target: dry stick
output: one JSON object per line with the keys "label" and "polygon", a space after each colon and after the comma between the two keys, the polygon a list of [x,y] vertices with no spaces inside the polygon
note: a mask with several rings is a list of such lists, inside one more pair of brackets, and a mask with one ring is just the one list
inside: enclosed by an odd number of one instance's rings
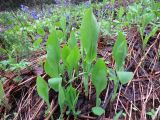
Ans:
{"label": "dry stick", "polygon": [[120,99],[119,100],[119,101],[121,104],[127,115],[129,116],[129,114],[125,107]]}
{"label": "dry stick", "polygon": [[145,54],[141,59],[139,63],[134,72],[134,76],[140,66],[147,55],[152,47],[156,44],[160,36],[160,32],[157,36],[157,37],[153,44],[150,46]]}
{"label": "dry stick", "polygon": [[48,116],[46,116],[48,117],[43,120],[49,120],[51,117],[53,113],[58,107],[58,102],[50,112]]}
{"label": "dry stick", "polygon": [[142,99],[144,96],[143,94],[144,92],[142,84],[139,82],[140,93],[141,95],[141,102],[142,108],[140,116],[140,119],[145,120],[146,120],[146,113],[145,115],[146,107],[146,102],[145,104],[144,99]]}
{"label": "dry stick", "polygon": [[128,99],[128,102],[132,104],[139,112],[141,112],[137,106],[130,101],[127,97],[123,96],[127,101]]}
{"label": "dry stick", "polygon": [[[156,39],[152,45],[150,46],[145,54],[141,59],[139,63],[134,72],[134,77],[138,69],[141,65],[143,61],[149,52],[152,47],[156,44],[160,36],[160,32],[159,32]],[[126,90],[124,91],[126,92],[127,89],[131,82],[132,81],[130,81],[127,86]]]}
{"label": "dry stick", "polygon": [[116,104],[115,113],[115,115],[118,107],[119,99],[121,91],[122,86],[121,84],[120,89],[118,95],[117,101]]}
{"label": "dry stick", "polygon": [[95,120],[96,120],[96,117],[87,116],[82,114],[77,117],[79,117],[84,119]]}
{"label": "dry stick", "polygon": [[23,82],[19,83],[18,86],[21,86],[22,85],[35,79],[37,76],[34,76],[28,79]]}
{"label": "dry stick", "polygon": [[27,103],[29,98],[35,89],[36,85],[32,88],[32,90],[26,99],[23,103],[23,104]]}
{"label": "dry stick", "polygon": [[[104,101],[102,107],[104,110],[106,109],[107,105],[109,102],[110,97],[111,98],[110,96],[108,100],[107,97],[108,99],[109,86],[109,84],[106,92]],[[103,115],[98,117],[97,120],[105,119],[102,117],[104,117],[104,113]]]}
{"label": "dry stick", "polygon": [[109,101],[107,98],[108,98],[109,88],[109,84],[106,92],[104,101],[102,107],[105,109],[106,108]]}
{"label": "dry stick", "polygon": [[37,110],[36,113],[34,113],[31,119],[31,120],[35,120],[34,119],[39,112],[43,105],[44,105],[44,101],[42,100],[39,106],[36,110]]}
{"label": "dry stick", "polygon": [[[25,98],[28,93],[28,92],[25,94],[21,101],[21,103],[18,110],[18,113],[17,113],[15,118],[13,119],[16,120],[19,114],[23,107],[24,108],[26,104],[27,103],[30,96],[35,88],[35,86],[33,87],[31,92],[23,103],[22,105],[22,102]],[[18,104],[17,105],[18,107]]]}
{"label": "dry stick", "polygon": [[129,120],[133,119],[132,118],[132,100],[131,102],[130,106],[131,105],[130,109]]}
{"label": "dry stick", "polygon": [[89,82],[89,98],[88,96],[89,100],[91,100],[92,88],[92,83],[90,79]]}

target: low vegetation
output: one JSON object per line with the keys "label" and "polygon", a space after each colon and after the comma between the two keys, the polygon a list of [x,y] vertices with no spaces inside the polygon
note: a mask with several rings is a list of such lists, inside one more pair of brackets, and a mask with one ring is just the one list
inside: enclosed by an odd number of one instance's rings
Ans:
{"label": "low vegetation", "polygon": [[158,120],[160,116],[160,64],[160,2],[153,0],[129,1],[124,0],[120,1],[111,0],[111,1],[104,0],[102,1],[89,1],[77,3],[66,1],[61,1],[56,4],[42,4],[39,6],[29,6],[22,4],[18,8],[0,12],[0,90],[0,118],[8,120],[11,119],[41,120],[40,119],[51,120],[57,119],[61,120],[66,119],[88,119],[90,120],[95,119],[99,120],[108,119],[115,120],[126,119],[135,120],[139,119],[146,120]]}

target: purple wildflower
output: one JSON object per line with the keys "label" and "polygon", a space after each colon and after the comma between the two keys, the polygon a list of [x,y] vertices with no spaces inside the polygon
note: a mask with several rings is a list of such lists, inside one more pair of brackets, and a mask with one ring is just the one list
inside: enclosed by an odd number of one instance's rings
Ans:
{"label": "purple wildflower", "polygon": [[61,0],[55,0],[56,4],[61,4]]}
{"label": "purple wildflower", "polygon": [[29,13],[29,7],[22,4],[19,6],[21,6],[21,10],[27,13]]}
{"label": "purple wildflower", "polygon": [[85,7],[90,7],[91,6],[91,2],[89,1],[87,1],[84,3]]}
{"label": "purple wildflower", "polygon": [[35,10],[34,9],[31,13],[31,16],[35,19],[39,19],[39,18]]}

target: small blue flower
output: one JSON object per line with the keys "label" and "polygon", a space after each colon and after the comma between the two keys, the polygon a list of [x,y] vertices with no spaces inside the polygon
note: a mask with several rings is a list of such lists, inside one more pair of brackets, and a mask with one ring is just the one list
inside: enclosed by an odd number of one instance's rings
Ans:
{"label": "small blue flower", "polygon": [[90,7],[91,6],[91,2],[89,1],[87,1],[84,3],[85,7]]}
{"label": "small blue flower", "polygon": [[21,10],[27,13],[29,13],[29,7],[22,4],[19,6],[21,6]]}
{"label": "small blue flower", "polygon": [[61,4],[61,0],[55,0],[56,4]]}
{"label": "small blue flower", "polygon": [[35,10],[34,9],[31,13],[31,16],[35,19],[39,19],[39,18]]}
{"label": "small blue flower", "polygon": [[70,18],[70,14],[68,12],[66,15],[65,13],[66,19],[66,21],[69,22]]}
{"label": "small blue flower", "polygon": [[51,13],[53,13],[51,8],[48,8],[48,14],[51,15],[53,14]]}

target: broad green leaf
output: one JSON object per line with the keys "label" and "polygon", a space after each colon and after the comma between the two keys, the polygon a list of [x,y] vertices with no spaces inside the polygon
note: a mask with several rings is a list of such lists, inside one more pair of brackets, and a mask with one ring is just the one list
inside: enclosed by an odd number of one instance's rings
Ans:
{"label": "broad green leaf", "polygon": [[125,57],[126,57],[128,51],[126,38],[125,37],[122,32],[119,32],[118,35],[117,39],[114,45],[112,53],[114,59],[116,63],[116,70],[123,70],[123,66],[125,61]]}
{"label": "broad green leaf", "polygon": [[86,61],[90,63],[94,61],[92,60],[95,60],[97,53],[97,43],[99,35],[99,26],[95,17],[93,13],[91,7],[89,10],[88,8],[85,12],[85,15],[84,15],[80,29],[80,37],[82,38],[80,38],[82,46],[83,50],[84,49],[86,56]]}
{"label": "broad green leaf", "polygon": [[77,44],[77,41],[75,36],[75,32],[72,31],[70,35],[70,37],[68,41],[68,44],[70,48],[74,48]]}
{"label": "broad green leaf", "polygon": [[37,29],[37,33],[42,36],[45,36],[45,32],[43,28],[41,27]]}
{"label": "broad green leaf", "polygon": [[92,111],[95,115],[100,116],[105,113],[105,110],[103,108],[99,107],[94,107],[93,106]]}
{"label": "broad green leaf", "polygon": [[46,102],[48,106],[50,105],[49,102],[49,92],[48,94],[49,90],[48,85],[47,84],[43,78],[39,76],[38,75],[36,82],[37,87],[37,91],[40,97]]}
{"label": "broad green leaf", "polygon": [[55,90],[57,93],[59,89],[59,84],[63,83],[62,82],[62,78],[52,78],[48,80],[48,82],[51,88]]}
{"label": "broad green leaf", "polygon": [[0,107],[2,104],[4,100],[5,96],[5,95],[2,82],[0,80]]}
{"label": "broad green leaf", "polygon": [[93,68],[92,73],[92,80],[94,87],[95,85],[96,93],[96,106],[99,106],[100,104],[99,96],[102,91],[106,88],[107,84],[107,80],[106,78],[107,72],[105,63],[103,59],[98,59],[96,63]]}
{"label": "broad green leaf", "polygon": [[71,51],[71,49],[67,46],[69,45],[64,45],[62,49],[62,55],[61,53],[62,57],[62,60],[66,67],[67,65],[68,67],[67,58],[69,55]]}
{"label": "broad green leaf", "polygon": [[80,52],[78,47],[76,45],[72,50],[67,58],[68,68],[72,70],[73,68],[77,68],[80,58]]}
{"label": "broad green leaf", "polygon": [[133,75],[133,73],[131,72],[122,71],[118,71],[117,74],[118,77],[121,83],[124,84],[128,83],[131,79],[132,81]]}
{"label": "broad green leaf", "polygon": [[[57,38],[56,30],[53,30],[51,34],[49,36],[47,43],[47,57],[46,62],[44,67],[47,74],[51,76],[52,77],[58,77],[59,75],[59,68],[60,70],[59,66],[61,53],[60,55],[60,46],[59,42]],[[50,71],[51,70],[53,71]]]}

